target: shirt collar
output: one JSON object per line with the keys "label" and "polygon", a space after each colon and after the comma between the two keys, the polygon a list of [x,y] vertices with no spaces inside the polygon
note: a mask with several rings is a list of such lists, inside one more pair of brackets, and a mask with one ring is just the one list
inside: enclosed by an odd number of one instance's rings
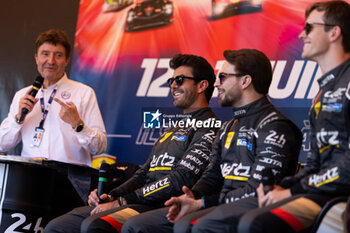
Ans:
{"label": "shirt collar", "polygon": [[261,111],[262,108],[266,107],[271,104],[270,103],[266,96],[263,97],[247,105],[241,107],[235,108],[233,108],[233,114],[234,118],[241,118],[255,113]]}
{"label": "shirt collar", "polygon": [[66,82],[67,82],[68,78],[67,74],[65,72],[64,74],[60,80],[54,84],[50,86],[46,89],[43,89],[43,86],[42,89],[43,90],[45,90],[52,91],[52,90],[61,86]]}
{"label": "shirt collar", "polygon": [[336,77],[340,77],[342,75],[340,75],[344,70],[346,68],[350,65],[350,58],[349,58],[341,64],[336,67],[323,75],[318,80],[318,81],[320,88],[324,87],[327,84],[332,81],[336,79]]}

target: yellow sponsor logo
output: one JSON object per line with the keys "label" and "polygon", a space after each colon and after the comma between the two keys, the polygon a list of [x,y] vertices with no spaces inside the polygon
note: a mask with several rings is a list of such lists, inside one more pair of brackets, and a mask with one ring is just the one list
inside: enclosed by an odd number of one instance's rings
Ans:
{"label": "yellow sponsor logo", "polygon": [[315,187],[319,187],[323,185],[331,182],[339,178],[339,174],[338,176],[332,178],[328,180],[326,180],[316,185],[315,186]]}
{"label": "yellow sponsor logo", "polygon": [[324,152],[324,151],[328,149],[333,145],[328,145],[326,146],[325,146],[319,149],[319,152],[320,154]]}
{"label": "yellow sponsor logo", "polygon": [[229,149],[230,146],[234,135],[236,133],[234,132],[229,132],[226,139],[225,146],[224,145],[225,149]]}
{"label": "yellow sponsor logo", "polygon": [[[325,150],[329,149],[332,145],[329,145],[325,146],[319,149],[319,153],[322,154]],[[338,145],[340,144],[336,145],[336,149],[337,148],[341,147]]]}
{"label": "yellow sponsor logo", "polygon": [[316,117],[317,119],[321,106],[321,102],[317,102],[314,107],[315,113],[316,113]]}
{"label": "yellow sponsor logo", "polygon": [[172,168],[170,167],[153,167],[155,168],[150,168],[149,171],[166,170],[172,170]]}
{"label": "yellow sponsor logo", "polygon": [[162,139],[161,138],[160,143],[164,142],[168,137],[170,137],[173,132],[169,132],[167,133],[166,133]]}
{"label": "yellow sponsor logo", "polygon": [[338,179],[339,178],[338,167],[334,167],[325,171],[323,174],[313,175],[309,177],[308,185],[312,186],[319,187],[323,185],[334,181]]}
{"label": "yellow sponsor logo", "polygon": [[248,178],[247,177],[243,177],[237,176],[228,175],[224,177],[226,178],[224,179],[229,179],[243,181],[248,181]]}
{"label": "yellow sponsor logo", "polygon": [[163,186],[148,193],[143,196],[145,197],[149,195],[162,189],[169,186],[171,184],[166,184],[168,185]]}

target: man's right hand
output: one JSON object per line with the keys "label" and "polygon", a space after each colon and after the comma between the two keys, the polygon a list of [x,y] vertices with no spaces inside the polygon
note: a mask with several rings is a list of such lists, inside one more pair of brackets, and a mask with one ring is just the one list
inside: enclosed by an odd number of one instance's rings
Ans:
{"label": "man's right hand", "polygon": [[20,118],[22,111],[23,108],[26,108],[28,111],[28,113],[31,112],[34,107],[34,106],[38,101],[38,99],[28,94],[33,90],[33,88],[29,88],[29,89],[26,93],[21,99],[20,97],[19,104],[19,110],[16,116],[18,120]]}
{"label": "man's right hand", "polygon": [[191,190],[187,187],[185,186],[184,185],[182,189],[184,193],[182,196],[177,197],[173,197],[167,201],[165,202],[165,206],[171,206],[167,215],[168,220],[173,223],[177,222],[179,220],[185,215],[189,214],[196,211],[200,209],[201,205],[201,199],[196,200],[194,199],[194,195]]}
{"label": "man's right hand", "polygon": [[88,202],[89,206],[94,207],[95,207],[99,204],[100,200],[104,200],[102,201],[107,202],[113,201],[113,198],[110,196],[106,194],[102,194],[99,199],[97,192],[97,189],[96,189],[94,190],[90,193],[90,194],[88,198]]}

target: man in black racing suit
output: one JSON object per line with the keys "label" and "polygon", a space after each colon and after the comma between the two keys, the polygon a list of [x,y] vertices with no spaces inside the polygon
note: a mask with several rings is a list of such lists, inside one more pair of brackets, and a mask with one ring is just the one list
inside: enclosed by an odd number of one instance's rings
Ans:
{"label": "man in black racing suit", "polygon": [[[316,61],[322,71],[323,75],[318,81],[320,89],[313,101],[310,111],[310,119],[311,133],[310,138],[311,150],[308,155],[306,166],[295,177],[287,177],[282,183],[284,189],[274,190],[265,195],[259,191],[259,202],[264,208],[249,212],[242,218],[238,229],[242,232],[290,232],[309,231],[313,226],[314,221],[324,205],[332,198],[338,196],[348,196],[350,192],[350,102],[350,4],[344,1],[315,2],[306,11],[306,25],[299,36],[304,42],[302,57]],[[319,38],[328,38],[326,41]],[[311,26],[316,23],[318,27]]]}
{"label": "man in black racing suit", "polygon": [[302,58],[311,59],[317,62],[324,75],[319,80],[320,90],[313,102],[310,112],[311,138],[311,150],[307,158],[306,166],[297,175],[284,178],[281,183],[272,190],[265,194],[261,184],[257,190],[258,198],[252,197],[228,205],[231,213],[223,219],[217,211],[207,220],[214,226],[218,225],[230,232],[250,232],[254,233],[261,232],[282,232],[286,233],[293,232],[309,232],[317,216],[325,204],[334,196],[350,194],[350,129],[349,125],[350,113],[349,105],[350,57],[350,5],[343,1],[314,2],[306,12],[306,25],[299,36],[304,42]]}
{"label": "man in black racing suit", "polygon": [[[168,208],[148,212],[132,218],[124,225],[122,232],[173,232],[171,231],[182,233],[191,231],[196,232],[221,232],[225,229],[212,226],[210,222],[206,223],[206,216],[211,215],[212,211],[220,212],[219,217],[231,212],[226,208],[228,204],[247,197],[256,196],[256,190],[262,178],[262,170],[271,169],[277,184],[285,175],[291,175],[295,173],[302,137],[300,131],[294,124],[279,113],[269,101],[266,96],[272,77],[272,72],[270,62],[266,56],[258,50],[244,49],[235,51],[225,51],[224,55],[226,60],[219,76],[221,84],[216,83],[220,94],[219,104],[223,106],[234,106],[233,113],[233,119],[225,122],[219,131],[213,145],[213,154],[209,165],[198,182],[190,190],[186,187],[183,188],[185,194],[171,199],[165,204],[172,205],[167,216]],[[177,222],[173,228],[173,221]],[[200,230],[194,229],[200,226]]]}
{"label": "man in black racing suit", "polygon": [[108,194],[102,194],[100,198],[108,203],[100,204],[95,189],[89,196],[89,206],[74,209],[70,212],[51,221],[45,229],[46,232],[119,232],[124,222],[130,217],[146,211],[164,206],[164,202],[172,196],[183,194],[181,189],[183,185],[191,187],[197,181],[208,164],[212,143],[218,130],[221,126],[221,122],[216,119],[215,115],[208,106],[209,101],[214,89],[215,76],[213,68],[204,58],[193,55],[185,55],[179,54],[170,61],[170,67],[174,69],[174,77],[167,81],[174,99],[174,106],[183,109],[184,117],[177,125],[164,132],[155,144],[147,161],[128,181],[113,190]]}

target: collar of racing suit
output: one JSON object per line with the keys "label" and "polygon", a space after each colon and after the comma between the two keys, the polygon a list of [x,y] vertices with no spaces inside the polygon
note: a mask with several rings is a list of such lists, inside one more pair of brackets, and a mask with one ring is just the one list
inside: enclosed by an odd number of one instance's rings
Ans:
{"label": "collar of racing suit", "polygon": [[321,88],[327,84],[328,83],[337,79],[338,76],[339,78],[343,75],[341,75],[346,69],[347,71],[347,67],[350,66],[350,58],[344,62],[328,72],[321,76],[318,80],[319,85]]}
{"label": "collar of racing suit", "polygon": [[233,108],[233,114],[234,118],[238,119],[244,117],[255,114],[266,108],[272,105],[266,96],[263,97],[247,105],[237,108]]}
{"label": "collar of racing suit", "polygon": [[177,114],[179,120],[186,120],[188,118],[193,118],[201,120],[203,119],[207,119],[209,113],[212,113],[212,111],[210,107],[205,107],[198,110],[185,114]]}

